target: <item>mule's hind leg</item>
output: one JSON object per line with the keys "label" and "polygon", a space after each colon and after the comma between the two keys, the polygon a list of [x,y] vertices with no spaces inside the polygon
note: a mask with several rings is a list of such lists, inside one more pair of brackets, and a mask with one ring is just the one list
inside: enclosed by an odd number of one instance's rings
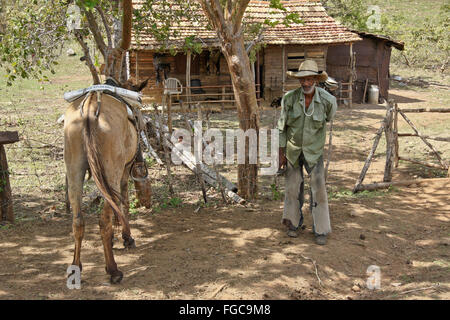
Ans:
{"label": "mule's hind leg", "polygon": [[112,240],[114,235],[113,230],[113,212],[112,208],[109,203],[105,201],[100,218],[99,223],[104,250],[106,265],[106,271],[111,277],[110,281],[114,284],[120,283],[123,277],[123,273],[118,269],[114,257],[112,249]]}
{"label": "mule's hind leg", "polygon": [[72,226],[75,243],[74,257],[73,260],[72,265],[77,265],[82,271],[82,266],[80,257],[81,249],[81,244],[84,236],[85,224],[84,218],[81,210],[82,194],[82,190],[85,172],[85,169],[80,161],[78,164],[73,164],[67,167],[67,173],[68,196],[73,216],[73,222]]}
{"label": "mule's hind leg", "polygon": [[129,216],[129,206],[128,183],[130,166],[127,166],[124,170],[121,180],[120,188],[121,190],[121,195],[124,202],[122,206],[122,210],[124,218],[124,223],[122,226],[122,237],[124,241],[123,243],[125,248],[135,248],[135,240],[131,236],[131,232],[128,220]]}

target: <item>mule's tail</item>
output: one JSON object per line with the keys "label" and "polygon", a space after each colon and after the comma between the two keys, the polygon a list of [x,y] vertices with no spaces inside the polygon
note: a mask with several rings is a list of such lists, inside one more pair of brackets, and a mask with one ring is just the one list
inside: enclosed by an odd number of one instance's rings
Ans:
{"label": "mule's tail", "polygon": [[119,192],[115,190],[108,182],[105,169],[102,161],[100,152],[98,148],[97,134],[98,124],[98,116],[94,115],[94,110],[90,110],[91,101],[94,94],[91,94],[91,96],[87,98],[85,104],[88,108],[84,110],[84,124],[83,137],[85,150],[91,174],[100,192],[112,208],[116,221],[120,222],[123,226],[123,216],[120,207],[120,205],[124,202]]}

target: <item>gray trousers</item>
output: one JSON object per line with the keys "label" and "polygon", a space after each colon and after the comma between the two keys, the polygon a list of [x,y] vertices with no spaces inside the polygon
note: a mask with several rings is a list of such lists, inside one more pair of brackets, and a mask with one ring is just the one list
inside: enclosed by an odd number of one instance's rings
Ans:
{"label": "gray trousers", "polygon": [[325,185],[323,157],[321,156],[317,163],[313,168],[309,168],[302,154],[299,159],[300,167],[295,169],[287,160],[287,168],[285,182],[286,182],[285,193],[284,208],[282,220],[286,219],[291,221],[292,225],[298,229],[302,213],[302,209],[304,201],[304,184],[303,165],[310,175],[310,184],[311,188],[310,195],[310,210],[313,220],[313,229],[316,235],[325,235],[331,232],[331,228],[327,193]]}

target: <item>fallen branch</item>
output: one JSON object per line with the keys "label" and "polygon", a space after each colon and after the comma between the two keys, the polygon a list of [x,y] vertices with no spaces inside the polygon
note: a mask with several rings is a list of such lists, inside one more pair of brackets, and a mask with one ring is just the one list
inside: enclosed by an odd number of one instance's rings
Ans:
{"label": "fallen branch", "polygon": [[221,285],[216,291],[215,289],[215,292],[211,295],[210,299],[214,299],[217,295],[218,294],[228,285],[226,284]]}
{"label": "fallen branch", "polygon": [[[168,147],[173,153],[177,157],[182,161],[185,166],[189,168],[192,172],[196,173],[197,168],[195,159],[190,152],[186,153],[181,150],[170,141],[168,139],[166,135],[162,135],[163,143],[164,147]],[[236,188],[237,191],[236,186],[223,177],[219,175],[224,187],[224,194],[235,202],[239,204],[244,204],[245,200],[235,193],[233,189]],[[220,188],[219,187],[217,176],[212,170],[202,163],[201,164],[200,169],[203,178],[205,182],[216,188]],[[159,126],[159,122],[150,120],[149,121],[152,125],[153,130],[158,130]]]}
{"label": "fallen branch", "polygon": [[410,290],[399,293],[401,294],[407,294],[413,292],[422,291],[430,289],[434,289],[440,285],[438,284],[436,285],[435,285],[427,287],[415,289]]}
{"label": "fallen branch", "polygon": [[301,257],[307,260],[310,260],[312,262],[315,269],[315,273],[318,280],[320,286],[323,287],[322,282],[318,274],[318,269],[315,261],[312,259],[308,257],[306,257],[302,255],[301,256]]}
{"label": "fallen branch", "polygon": [[[221,181],[224,186],[228,189],[235,193],[239,190],[238,189],[236,185],[221,175],[219,175],[219,178],[223,181]],[[209,176],[214,180],[218,180],[218,176],[216,174],[213,170],[203,163],[201,163],[201,171],[202,171],[204,175],[208,175]],[[148,117],[144,116],[144,120],[154,126],[157,129],[154,131],[158,132],[159,126],[159,122],[155,121]],[[189,154],[185,156],[191,159],[189,160],[194,163],[195,163],[195,158]],[[168,132],[168,128],[167,126],[163,126],[163,132],[167,134]],[[172,145],[170,141],[168,142]]]}

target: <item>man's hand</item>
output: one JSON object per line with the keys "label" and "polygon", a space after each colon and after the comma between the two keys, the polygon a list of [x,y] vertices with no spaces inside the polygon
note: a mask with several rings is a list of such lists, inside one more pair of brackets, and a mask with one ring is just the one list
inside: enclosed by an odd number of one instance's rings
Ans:
{"label": "man's hand", "polygon": [[279,169],[280,169],[284,168],[287,164],[287,159],[285,155],[285,148],[279,148]]}

